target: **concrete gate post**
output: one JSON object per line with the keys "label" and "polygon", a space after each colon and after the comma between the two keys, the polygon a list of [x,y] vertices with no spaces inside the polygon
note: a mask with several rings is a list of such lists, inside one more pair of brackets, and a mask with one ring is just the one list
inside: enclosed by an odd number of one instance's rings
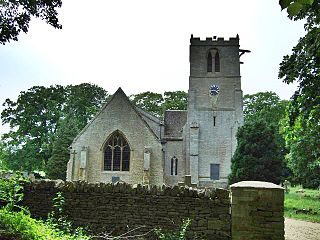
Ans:
{"label": "concrete gate post", "polygon": [[231,185],[231,196],[232,240],[284,240],[284,189],[274,183],[255,181],[243,181]]}

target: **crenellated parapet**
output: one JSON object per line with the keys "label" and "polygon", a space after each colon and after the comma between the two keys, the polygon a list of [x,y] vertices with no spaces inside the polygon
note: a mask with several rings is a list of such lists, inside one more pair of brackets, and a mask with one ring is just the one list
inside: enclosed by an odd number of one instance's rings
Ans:
{"label": "crenellated parapet", "polygon": [[227,40],[226,40],[222,37],[218,37],[214,36],[212,37],[208,37],[204,40],[202,40],[198,37],[194,38],[192,33],[190,40],[190,44],[196,46],[224,46],[239,45],[239,36],[237,33],[236,37],[232,37]]}

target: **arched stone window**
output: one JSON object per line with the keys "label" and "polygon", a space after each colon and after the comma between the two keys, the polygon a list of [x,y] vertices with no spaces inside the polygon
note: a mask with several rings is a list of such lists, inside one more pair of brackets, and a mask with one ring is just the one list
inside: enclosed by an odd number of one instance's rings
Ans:
{"label": "arched stone window", "polygon": [[220,72],[220,55],[218,49],[214,48],[213,48],[209,50],[207,56],[207,71],[208,73],[215,72]]}
{"label": "arched stone window", "polygon": [[104,170],[107,171],[129,171],[130,169],[130,147],[124,136],[119,131],[115,131],[109,138],[107,141],[105,145],[104,152]]}
{"label": "arched stone window", "polygon": [[178,159],[174,156],[175,157],[171,158],[171,175],[178,175]]}
{"label": "arched stone window", "polygon": [[212,56],[211,52],[209,52],[207,58],[207,72],[212,72]]}
{"label": "arched stone window", "polygon": [[215,56],[215,72],[220,72],[220,58],[219,53],[220,52],[216,51]]}

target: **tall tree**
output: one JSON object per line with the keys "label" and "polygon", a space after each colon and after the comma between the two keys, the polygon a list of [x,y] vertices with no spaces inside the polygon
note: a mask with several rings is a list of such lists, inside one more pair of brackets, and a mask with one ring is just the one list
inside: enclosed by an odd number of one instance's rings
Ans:
{"label": "tall tree", "polygon": [[7,151],[4,146],[3,142],[2,142],[0,138],[0,170],[4,170],[8,168],[8,164],[7,163],[8,161],[8,157],[9,155]]}
{"label": "tall tree", "polygon": [[[279,76],[285,83],[290,84],[294,82],[298,82],[299,86],[292,97],[292,101],[289,106],[288,122],[289,126],[284,132],[290,153],[288,156],[289,165],[295,174],[296,179],[305,185],[311,185],[308,183],[313,182],[313,187],[318,187],[320,180],[320,175],[314,176],[311,172],[319,173],[320,169],[320,131],[319,127],[320,123],[320,40],[320,5],[319,1],[308,0],[298,1],[289,0],[285,1],[281,0],[280,4],[283,8],[287,8],[291,19],[295,20],[306,19],[305,27],[306,35],[301,38],[296,46],[294,46],[290,55],[284,56],[282,63],[280,65]],[[290,8],[295,8],[295,11],[289,11]]]}
{"label": "tall tree", "polygon": [[31,88],[25,92],[21,92],[16,102],[6,99],[3,105],[4,109],[1,114],[3,124],[9,124],[11,130],[7,134],[3,134],[3,138],[8,147],[18,163],[11,166],[27,167],[30,171],[31,165],[26,163],[30,160],[34,159],[34,167],[39,168],[43,168],[43,162],[46,162],[51,155],[52,145],[54,134],[56,130],[58,122],[62,114],[62,108],[64,100],[64,88],[60,85],[47,87],[37,86]]}
{"label": "tall tree", "polygon": [[186,92],[182,91],[167,91],[169,92],[164,92],[164,99],[163,108],[166,110],[186,110],[187,108],[188,95]]}
{"label": "tall tree", "polygon": [[158,117],[164,116],[163,115],[163,107],[162,105],[164,100],[162,94],[150,92],[151,91],[146,91],[148,92],[138,93],[140,94],[131,95],[130,98],[134,105],[135,105],[146,111],[151,113]]}
{"label": "tall tree", "polygon": [[237,136],[238,145],[232,158],[231,173],[229,176],[229,184],[241,181],[250,180],[267,181],[279,184],[282,179],[282,171],[283,157],[281,153],[281,148],[279,147],[278,140],[275,134],[277,130],[274,125],[268,125],[264,120],[258,119],[258,120],[245,123],[242,127],[238,129]]}
{"label": "tall tree", "polygon": [[35,17],[44,20],[49,24],[56,28],[61,29],[62,27],[58,21],[58,15],[57,8],[59,8],[63,5],[61,0],[25,0],[21,1],[13,0],[0,0],[0,43],[4,44],[12,40],[17,41],[19,35],[21,31],[27,34],[31,17]]}
{"label": "tall tree", "polygon": [[[96,112],[100,109],[102,104],[107,97],[107,92],[96,85],[88,84],[79,84],[81,85],[63,87],[58,85],[46,88],[39,86],[32,87],[27,91],[20,94],[16,102],[7,99],[3,105],[4,109],[1,115],[3,124],[9,124],[11,130],[6,134],[3,135],[3,139],[6,144],[8,150],[13,157],[11,165],[14,169],[23,167],[29,170],[33,169],[36,170],[44,169],[45,165],[52,154],[52,149],[56,131],[60,120],[66,118],[66,116],[73,116],[78,125],[77,128],[82,128]],[[29,164],[29,160],[34,162]]]}
{"label": "tall tree", "polygon": [[65,117],[69,117],[71,115],[75,118],[78,125],[77,128],[81,129],[94,117],[98,110],[100,110],[102,106],[106,101],[108,99],[108,95],[106,91],[102,88],[94,84],[87,83],[83,83],[78,85],[70,85],[65,88],[66,94],[65,92],[66,98],[65,106],[63,111]]}
{"label": "tall tree", "polygon": [[273,92],[259,92],[251,95],[244,95],[244,118],[246,122],[249,121],[255,120],[258,118],[264,119],[267,123],[274,124],[278,126],[281,119],[285,117],[286,108],[289,102],[285,100],[281,100],[277,94]]}
{"label": "tall tree", "polygon": [[[292,170],[293,174],[291,178],[292,181],[297,184],[302,184],[303,187],[312,188],[318,188],[320,185],[320,124],[314,124],[314,119],[304,119],[302,115],[294,121],[294,126],[290,126],[289,116],[287,118],[283,125],[284,126],[283,131],[285,137],[286,143],[287,148],[289,149],[289,153],[286,157],[288,167]],[[320,114],[320,109],[319,108],[318,110],[315,114]]]}
{"label": "tall tree", "polygon": [[60,121],[57,131],[55,135],[55,140],[53,144],[52,156],[49,158],[48,163],[46,167],[46,171],[47,175],[50,179],[60,179],[65,180],[66,178],[67,163],[70,157],[69,149],[68,148],[71,144],[73,140],[79,132],[80,130],[77,123],[75,118],[69,116],[64,119]]}
{"label": "tall tree", "polygon": [[130,100],[134,103],[133,104],[141,108],[146,111],[151,113],[158,117],[163,118],[165,110],[186,110],[187,108],[188,94],[183,91],[166,91],[163,95],[158,93],[148,91],[130,96]]}
{"label": "tall tree", "polygon": [[281,151],[281,156],[283,163],[283,176],[287,178],[292,174],[286,163],[285,158],[287,151],[284,137],[281,133],[282,129],[282,125],[281,124],[286,115],[286,110],[289,102],[286,100],[281,100],[277,94],[273,92],[258,92],[258,93],[244,96],[244,119],[245,123],[246,123],[260,119],[266,122],[267,125],[272,126],[275,130],[275,136],[277,139],[277,143]]}

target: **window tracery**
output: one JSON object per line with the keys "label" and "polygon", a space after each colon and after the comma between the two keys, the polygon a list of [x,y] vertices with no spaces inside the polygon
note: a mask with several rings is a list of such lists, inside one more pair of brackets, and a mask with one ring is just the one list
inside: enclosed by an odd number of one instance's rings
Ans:
{"label": "window tracery", "polygon": [[118,131],[116,131],[110,136],[105,145],[104,156],[104,170],[107,171],[129,171],[130,169],[130,147],[127,141],[122,134]]}

